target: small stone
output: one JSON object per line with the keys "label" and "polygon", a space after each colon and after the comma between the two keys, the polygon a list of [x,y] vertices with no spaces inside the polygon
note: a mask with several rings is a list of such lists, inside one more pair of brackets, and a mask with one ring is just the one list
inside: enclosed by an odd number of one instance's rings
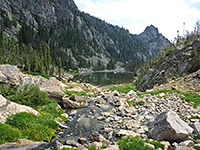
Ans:
{"label": "small stone", "polygon": [[86,138],[82,137],[83,138],[78,138],[78,143],[83,144],[81,145],[86,144],[84,143],[88,140]]}
{"label": "small stone", "polygon": [[145,143],[146,146],[147,144],[147,146],[152,148],[155,149],[155,146],[149,143]]}

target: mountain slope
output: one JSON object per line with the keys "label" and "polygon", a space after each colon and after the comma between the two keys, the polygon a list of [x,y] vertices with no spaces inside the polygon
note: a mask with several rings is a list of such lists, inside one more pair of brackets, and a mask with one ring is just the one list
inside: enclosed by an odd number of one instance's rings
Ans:
{"label": "mountain slope", "polygon": [[65,70],[74,70],[82,68],[90,68],[94,70],[102,70],[106,69],[110,70],[115,69],[125,68],[133,71],[137,69],[141,64],[157,54],[159,50],[163,48],[164,45],[169,45],[169,41],[165,37],[161,36],[156,28],[152,26],[148,28],[141,34],[139,36],[130,34],[128,30],[107,23],[86,13],[79,11],[73,0],[45,0],[41,1],[37,0],[2,0],[0,3],[0,13],[1,11],[0,20],[1,22],[0,27],[10,35],[18,38],[19,44],[31,45],[35,49],[39,49],[40,43],[46,43],[50,48],[52,60],[55,60],[56,65],[59,65],[59,57]]}
{"label": "mountain slope", "polygon": [[[200,68],[200,40],[194,35],[190,36],[190,35],[185,38],[186,39],[181,39],[181,38],[176,41],[183,40],[183,42],[170,47],[166,48],[164,54],[156,57],[156,58],[152,60],[150,64],[142,74],[136,81],[137,89],[141,91],[145,91],[147,89],[152,89],[155,85],[157,86],[161,84],[171,82],[171,80],[175,80],[176,78],[185,76],[196,71]],[[189,40],[192,36],[194,37],[191,41]]]}

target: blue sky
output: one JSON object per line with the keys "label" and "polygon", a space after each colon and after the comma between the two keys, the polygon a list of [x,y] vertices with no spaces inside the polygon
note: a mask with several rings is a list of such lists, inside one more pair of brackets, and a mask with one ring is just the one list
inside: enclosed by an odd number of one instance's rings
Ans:
{"label": "blue sky", "polygon": [[[76,4],[80,10],[102,19],[109,23],[123,27],[127,29],[134,34],[138,34],[142,32],[147,26],[152,24],[158,28],[160,32],[170,40],[173,40],[177,35],[177,29],[182,35],[184,30],[192,31],[195,25],[196,21],[200,20],[200,0],[74,0]],[[182,26],[185,21],[185,27]]]}

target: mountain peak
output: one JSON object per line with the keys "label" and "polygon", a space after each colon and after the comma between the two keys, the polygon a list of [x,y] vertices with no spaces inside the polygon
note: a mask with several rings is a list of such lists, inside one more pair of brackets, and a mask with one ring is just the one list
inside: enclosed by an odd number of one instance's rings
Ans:
{"label": "mountain peak", "polygon": [[153,32],[151,31],[159,33],[158,28],[157,28],[153,25],[149,25],[151,26],[147,26],[144,31],[145,32]]}

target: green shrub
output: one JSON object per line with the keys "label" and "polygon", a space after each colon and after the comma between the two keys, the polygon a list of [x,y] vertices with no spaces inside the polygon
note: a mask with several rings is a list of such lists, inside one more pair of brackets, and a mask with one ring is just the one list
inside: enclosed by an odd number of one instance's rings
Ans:
{"label": "green shrub", "polygon": [[196,134],[194,137],[195,140],[200,140],[200,134]]}
{"label": "green shrub", "polygon": [[122,86],[115,86],[110,88],[111,91],[115,91],[115,90],[122,93],[126,93],[127,94],[130,90],[137,91],[136,88],[136,86],[132,84],[126,84]]}
{"label": "green shrub", "polygon": [[46,102],[47,104],[43,106],[38,106],[36,109],[39,111],[41,111],[52,114],[55,118],[59,117],[60,115],[64,113],[64,111],[60,108],[55,100],[49,100]]}
{"label": "green shrub", "polygon": [[101,148],[102,149],[106,149],[107,147],[107,145],[103,144]]}
{"label": "green shrub", "polygon": [[145,142],[137,137],[123,137],[125,138],[121,138],[117,143],[119,146],[120,150],[153,150],[155,149],[148,147],[149,146],[145,145]]}
{"label": "green shrub", "polygon": [[193,116],[189,119],[200,119],[200,117],[198,116]]}
{"label": "green shrub", "polygon": [[94,145],[90,145],[88,148],[88,150],[100,150],[100,148],[99,148]]}
{"label": "green shrub", "polygon": [[46,104],[49,100],[47,96],[47,93],[40,91],[39,87],[36,85],[25,85],[24,87],[18,88],[16,93],[13,95],[12,95],[5,97],[12,101],[16,102],[16,103],[28,106],[35,108],[38,106],[41,106]]}
{"label": "green shrub", "polygon": [[0,144],[3,144],[7,142],[11,142],[15,141],[21,137],[21,133],[19,129],[11,127],[10,125],[0,123]]}
{"label": "green shrub", "polygon": [[56,132],[60,129],[58,124],[53,120],[54,118],[52,115],[48,114],[43,114],[40,116],[36,116],[32,114],[24,112],[9,116],[5,122],[13,127],[17,128],[24,134],[22,135],[28,139],[36,141],[48,141],[52,139],[52,137],[54,137]]}
{"label": "green shrub", "polygon": [[200,150],[200,146],[194,146],[193,148],[196,150]]}
{"label": "green shrub", "polygon": [[12,86],[8,84],[1,83],[0,86],[0,93],[3,97],[12,96],[10,95],[15,95],[17,91],[17,88],[19,87],[13,86]]}

